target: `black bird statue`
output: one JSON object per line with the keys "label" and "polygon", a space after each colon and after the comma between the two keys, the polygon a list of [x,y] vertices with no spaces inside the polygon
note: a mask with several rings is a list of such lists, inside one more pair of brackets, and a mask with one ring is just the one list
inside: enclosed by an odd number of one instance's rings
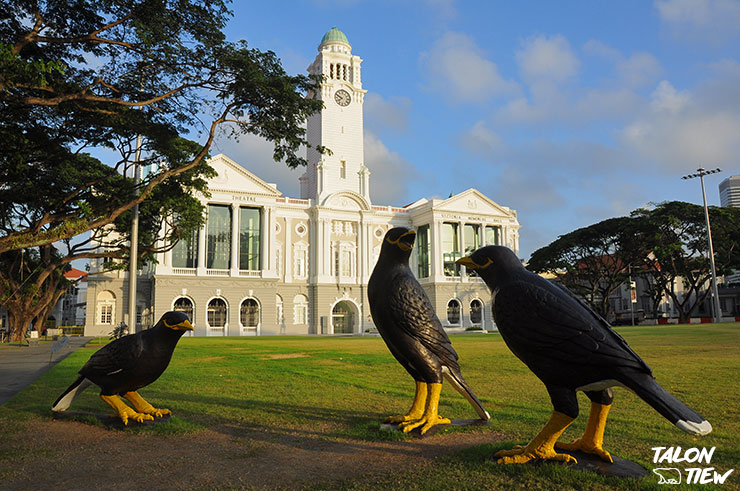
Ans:
{"label": "black bird statue", "polygon": [[443,376],[470,402],[482,420],[490,420],[489,415],[462,376],[458,362],[458,356],[442,326],[425,291],[414,276],[409,266],[409,259],[417,232],[399,226],[388,231],[384,238],[379,257],[368,284],[368,297],[373,321],[392,354],[416,381],[416,392],[413,404],[406,415],[387,417],[386,423],[400,423],[400,428],[406,433],[420,426],[422,435],[437,424],[449,424],[451,420],[439,416],[438,408]]}
{"label": "black bird statue", "polygon": [[[141,397],[136,391],[156,381],[167,368],[177,343],[184,332],[194,330],[187,315],[181,312],[170,311],[165,313],[153,328],[114,340],[93,354],[79,372],[80,376],[56,401],[52,407],[53,412],[62,412],[67,410],[76,396],[92,384],[99,386],[101,399],[112,407],[126,426],[129,419],[140,422],[171,414],[171,410],[155,408]],[[134,406],[134,411],[119,399],[120,394]]]}
{"label": "black bird statue", "polygon": [[610,326],[604,319],[566,289],[558,286],[526,270],[511,249],[500,246],[485,246],[456,262],[476,271],[491,290],[494,318],[502,338],[513,353],[545,384],[553,405],[553,413],[547,424],[527,446],[500,451],[495,454],[499,463],[524,463],[534,459],[545,459],[575,462],[575,457],[554,451],[554,447],[558,438],[579,413],[576,391],[583,391],[591,401],[591,409],[586,429],[582,437],[570,443],[556,444],[559,449],[583,451],[597,455],[604,461],[613,462],[609,452],[603,449],[603,437],[607,417],[613,398],[611,387],[620,386],[630,389],[663,416],[684,431],[697,435],[705,435],[713,429],[708,421],[663,389],[655,380],[649,367]]}

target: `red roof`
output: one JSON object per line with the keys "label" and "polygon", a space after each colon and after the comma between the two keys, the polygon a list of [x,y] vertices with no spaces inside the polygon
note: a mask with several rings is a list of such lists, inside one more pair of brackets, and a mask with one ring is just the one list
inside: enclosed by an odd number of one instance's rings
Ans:
{"label": "red roof", "polygon": [[65,278],[69,279],[70,280],[78,280],[78,279],[86,277],[88,273],[84,271],[75,268],[71,268],[70,270],[64,273]]}

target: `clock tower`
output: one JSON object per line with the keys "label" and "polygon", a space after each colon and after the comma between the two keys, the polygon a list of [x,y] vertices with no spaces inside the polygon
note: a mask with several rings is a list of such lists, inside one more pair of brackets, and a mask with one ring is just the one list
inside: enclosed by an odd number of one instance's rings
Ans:
{"label": "clock tower", "polygon": [[309,117],[307,123],[307,139],[311,145],[321,145],[331,150],[331,154],[320,155],[314,148],[309,148],[307,154],[308,168],[300,179],[302,198],[315,200],[316,204],[323,205],[331,194],[349,191],[359,194],[369,202],[369,171],[364,164],[363,133],[363,106],[366,90],[361,89],[361,58],[352,54],[352,49],[344,33],[333,26],[323,37],[318,47],[318,56],[308,68],[309,75],[323,76],[318,93],[308,95],[323,100],[325,107],[319,112]]}

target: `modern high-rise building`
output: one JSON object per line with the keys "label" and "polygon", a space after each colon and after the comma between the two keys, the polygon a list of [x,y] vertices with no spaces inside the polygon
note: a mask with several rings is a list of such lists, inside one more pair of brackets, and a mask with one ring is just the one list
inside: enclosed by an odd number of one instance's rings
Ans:
{"label": "modern high-rise building", "polygon": [[740,207],[740,175],[733,175],[719,183],[720,203],[722,207]]}
{"label": "modern high-rise building", "polygon": [[[446,199],[421,198],[406,206],[377,205],[370,202],[370,170],[365,166],[363,128],[364,90],[361,79],[361,61],[342,32],[332,27],[318,44],[318,53],[308,72],[324,76],[318,94],[309,94],[324,101],[324,109],[307,120],[307,137],[311,144],[331,148],[331,155],[321,155],[312,149],[307,153],[308,169],[300,178],[301,198],[285,197],[275,184],[268,184],[249,171],[249,162],[237,163],[220,153],[209,161],[218,175],[208,181],[210,197],[199,196],[207,211],[207,223],[188,240],[181,240],[171,251],[159,254],[157,264],[143,268],[138,283],[136,324],[148,328],[167,310],[185,311],[192,318],[196,336],[365,333],[373,328],[367,297],[367,285],[387,230],[398,225],[418,230],[411,265],[446,328],[492,327],[490,294],[482,280],[455,263],[456,259],[486,244],[506,245],[518,253],[520,227],[515,210],[498,204],[473,187]],[[128,273],[114,272],[89,276],[85,335],[105,335],[122,321],[132,324],[123,314],[128,304]],[[99,269],[103,261],[92,261],[91,270]]]}

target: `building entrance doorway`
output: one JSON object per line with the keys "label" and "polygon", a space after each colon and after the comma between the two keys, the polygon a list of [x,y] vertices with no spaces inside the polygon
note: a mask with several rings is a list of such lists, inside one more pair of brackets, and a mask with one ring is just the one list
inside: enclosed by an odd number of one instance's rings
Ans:
{"label": "building entrance doorway", "polygon": [[356,312],[357,309],[353,303],[348,301],[341,301],[335,305],[332,311],[332,318],[333,334],[351,334],[355,332],[355,325],[357,317]]}

